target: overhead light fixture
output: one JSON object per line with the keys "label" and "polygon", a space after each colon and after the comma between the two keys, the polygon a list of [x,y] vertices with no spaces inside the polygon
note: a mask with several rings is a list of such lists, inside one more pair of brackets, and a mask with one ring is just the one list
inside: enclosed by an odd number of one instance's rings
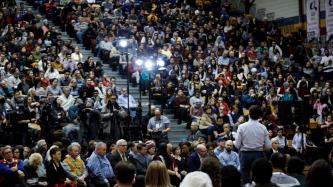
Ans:
{"label": "overhead light fixture", "polygon": [[165,65],[165,63],[162,59],[158,59],[156,63],[157,63],[157,66],[162,67],[166,66]]}
{"label": "overhead light fixture", "polygon": [[145,68],[148,70],[152,70],[153,66],[153,62],[149,59],[148,59],[145,64]]}
{"label": "overhead light fixture", "polygon": [[138,58],[135,62],[136,65],[141,66],[143,64],[143,60],[139,59]]}

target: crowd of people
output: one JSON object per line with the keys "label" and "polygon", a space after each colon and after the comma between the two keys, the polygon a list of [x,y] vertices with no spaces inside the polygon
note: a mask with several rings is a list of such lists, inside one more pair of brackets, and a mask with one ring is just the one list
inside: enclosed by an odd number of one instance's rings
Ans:
{"label": "crowd of people", "polygon": [[[233,11],[232,1],[224,0],[189,1],[119,0],[28,0],[18,2],[8,0],[1,3],[0,20],[0,145],[0,186],[120,186],[213,186],[292,186],[296,185],[315,186],[326,186],[332,184],[333,144],[333,99],[332,92],[333,62],[332,49],[327,45],[320,46],[314,41],[307,41],[305,32],[301,29],[296,32],[284,33],[272,22]],[[133,86],[139,85],[139,89],[160,104],[161,108],[149,108],[148,114],[141,114],[141,103],[128,93],[127,88],[120,88],[115,77],[102,67],[108,66],[130,80]],[[172,110],[179,126],[191,129],[187,139],[177,145],[169,144],[168,135],[171,130],[171,120],[163,114]],[[158,66],[148,69],[136,61],[164,61]],[[134,140],[129,134],[130,126],[138,126],[141,135]],[[127,53],[122,53],[119,47],[119,38],[128,40]],[[84,56],[76,42],[92,52],[92,56]],[[74,40],[64,40],[59,29],[65,32]],[[307,175],[303,175],[304,165],[311,165]],[[101,61],[96,63],[94,56],[100,57]],[[27,8],[27,3],[34,8]]]}

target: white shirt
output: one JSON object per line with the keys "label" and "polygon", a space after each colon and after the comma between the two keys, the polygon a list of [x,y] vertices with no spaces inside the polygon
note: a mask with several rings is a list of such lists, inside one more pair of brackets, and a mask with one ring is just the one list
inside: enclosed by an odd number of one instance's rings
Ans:
{"label": "white shirt", "polygon": [[63,93],[60,97],[59,95],[59,99],[61,100],[61,107],[66,111],[68,111],[69,108],[74,105],[75,101],[74,97],[71,95],[70,94],[67,98]]}
{"label": "white shirt", "polygon": [[83,55],[81,53],[77,54],[78,53],[72,53],[71,56],[71,60],[75,62],[83,62]]}
{"label": "white shirt", "polygon": [[326,56],[327,55],[323,56],[322,57],[320,64],[323,64],[324,66],[328,65],[329,60],[333,61],[333,56],[332,55]]}
{"label": "white shirt", "polygon": [[271,182],[276,184],[277,185],[281,187],[290,187],[298,185],[300,185],[299,181],[295,178],[287,175],[281,172],[273,172],[271,179]]}
{"label": "white shirt", "polygon": [[305,148],[306,144],[306,136],[303,132],[303,137],[302,136],[302,133],[296,133],[293,138],[292,143],[292,147],[297,150],[302,150],[302,138],[303,138],[303,147]]}
{"label": "white shirt", "polygon": [[112,47],[113,47],[112,42],[107,41],[109,42],[105,42],[104,40],[100,42],[99,47],[102,49],[106,50],[111,51]]}
{"label": "white shirt", "polygon": [[57,69],[53,69],[53,71],[52,73],[50,67],[45,73],[45,78],[46,76],[49,80],[54,79],[58,79],[60,75],[59,74],[58,70]]}
{"label": "white shirt", "polygon": [[[118,97],[118,101],[117,101],[119,105],[120,106],[127,109],[128,107],[128,100],[127,96],[121,95]],[[132,97],[134,96],[129,95],[129,107],[132,108],[136,108],[137,106],[137,104],[134,98]]]}
{"label": "white shirt", "polygon": [[256,120],[254,120],[250,119],[250,120],[242,124],[238,127],[237,134],[235,142],[235,146],[241,151],[260,151],[267,150],[271,148],[271,142],[268,135],[268,132],[265,126],[260,123]]}

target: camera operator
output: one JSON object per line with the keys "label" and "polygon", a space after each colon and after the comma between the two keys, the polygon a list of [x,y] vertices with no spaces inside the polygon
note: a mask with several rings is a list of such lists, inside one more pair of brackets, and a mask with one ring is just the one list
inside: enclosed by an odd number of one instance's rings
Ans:
{"label": "camera operator", "polygon": [[99,111],[94,109],[94,100],[91,98],[87,98],[84,105],[85,105],[80,112],[80,122],[82,130],[84,131],[83,134],[85,134],[86,140],[89,141],[93,139],[97,139],[100,129],[99,123],[100,125],[100,120],[101,116]]}
{"label": "camera operator", "polygon": [[55,108],[54,103],[56,102],[56,98],[51,95],[53,94],[50,94],[46,97],[48,98],[42,98],[40,102],[42,103],[41,106],[40,125],[41,123],[41,134],[42,138],[45,138],[46,142],[49,144],[53,142],[54,141],[54,137],[53,133],[56,129],[56,128],[59,124],[59,116]]}
{"label": "camera operator", "polygon": [[15,95],[16,99],[16,116],[17,117],[13,118],[13,128],[14,136],[13,136],[15,144],[28,145],[29,145],[27,141],[28,137],[28,124],[32,122],[31,118],[30,120],[29,112],[26,106],[25,105],[25,99],[18,91]]}
{"label": "camera operator", "polygon": [[0,141],[2,142],[9,143],[7,142],[8,138],[6,137],[11,136],[10,133],[12,132],[9,124],[10,120],[9,115],[11,110],[8,110],[5,105],[6,105],[6,101],[5,97],[1,96],[0,97]]}
{"label": "camera operator", "polygon": [[150,133],[155,142],[168,141],[168,132],[171,131],[170,125],[170,121],[166,116],[162,115],[161,116],[161,112],[159,108],[156,108],[154,112],[154,116],[151,118],[150,119],[148,123],[147,128],[148,133]]}
{"label": "camera operator", "polygon": [[122,136],[122,129],[120,125],[120,120],[125,117],[124,115],[125,111],[121,108],[117,102],[117,95],[113,94],[112,94],[110,98],[104,106],[101,112],[102,112],[102,117],[105,122],[104,121],[104,126],[103,131],[109,141],[114,141],[120,139]]}

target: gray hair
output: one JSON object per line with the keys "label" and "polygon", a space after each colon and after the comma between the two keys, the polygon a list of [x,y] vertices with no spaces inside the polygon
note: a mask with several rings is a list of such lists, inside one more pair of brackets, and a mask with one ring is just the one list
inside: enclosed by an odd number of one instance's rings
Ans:
{"label": "gray hair", "polygon": [[106,147],[106,143],[102,142],[97,142],[95,146],[95,152],[98,148],[102,147]]}
{"label": "gray hair", "polygon": [[198,144],[196,148],[198,150],[202,150],[206,149],[206,146],[202,144]]}
{"label": "gray hair", "polygon": [[223,128],[230,127],[231,127],[231,124],[229,123],[225,123],[223,126]]}
{"label": "gray hair", "polygon": [[4,153],[4,151],[8,149],[11,149],[9,150],[13,151],[13,148],[9,145],[7,145],[3,147],[2,147],[1,151],[3,155]]}
{"label": "gray hair", "polygon": [[29,160],[29,164],[31,165],[34,163],[32,162],[39,161],[40,165],[43,161],[43,159],[40,153],[34,153],[30,155]]}
{"label": "gray hair", "polygon": [[127,145],[127,141],[123,139],[121,139],[116,142],[116,146],[118,146],[122,144],[122,143],[126,143]]}
{"label": "gray hair", "polygon": [[75,146],[79,148],[80,151],[81,149],[81,145],[77,142],[72,142],[67,148],[68,153],[70,153],[73,147],[75,147]]}
{"label": "gray hair", "polygon": [[43,143],[46,143],[45,139],[42,139],[38,141],[37,144],[38,147],[41,147]]}

